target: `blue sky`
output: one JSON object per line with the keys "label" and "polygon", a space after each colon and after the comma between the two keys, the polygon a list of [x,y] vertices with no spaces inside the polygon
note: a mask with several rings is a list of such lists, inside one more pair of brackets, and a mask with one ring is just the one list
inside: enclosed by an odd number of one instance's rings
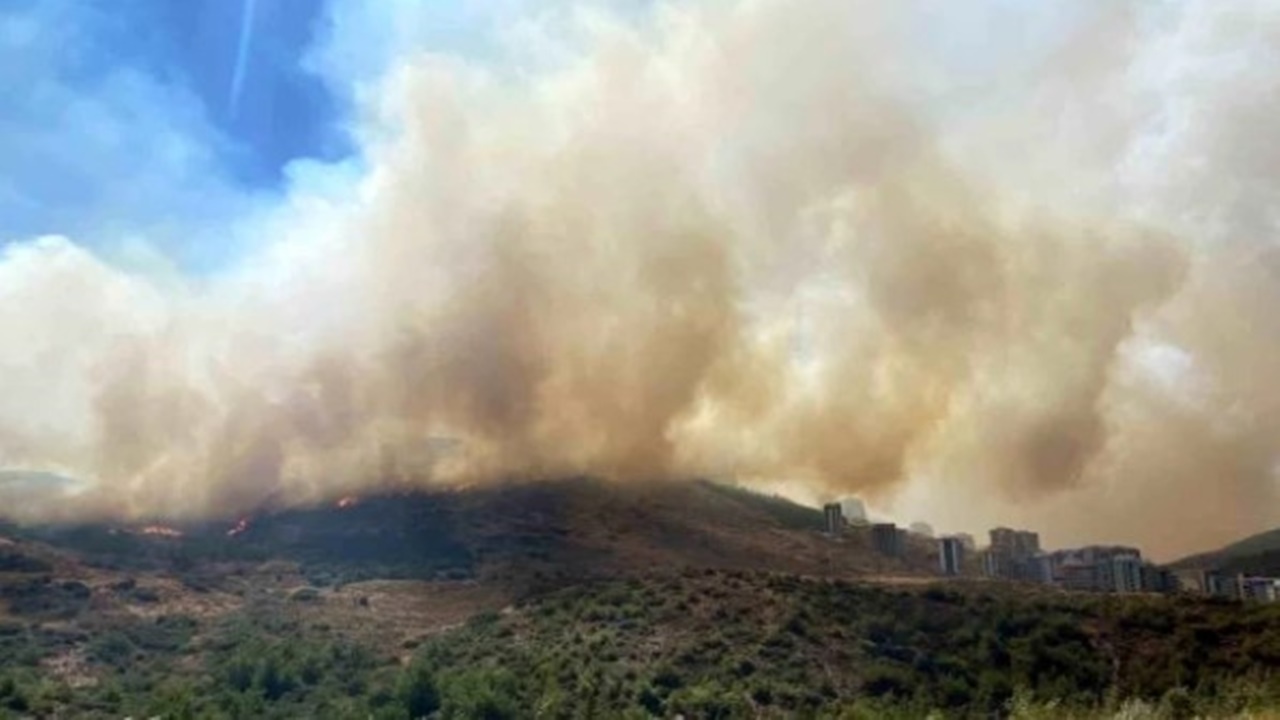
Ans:
{"label": "blue sky", "polygon": [[[47,234],[62,234],[110,259],[140,244],[188,272],[213,273],[246,254],[239,227],[284,198],[298,167],[359,167],[359,147],[353,132],[357,98],[388,66],[414,51],[427,50],[500,63],[499,32],[515,19],[564,7],[554,0],[0,0],[0,86],[9,90],[0,107],[0,245]],[[971,14],[940,7],[936,22],[955,47],[936,42],[938,52],[970,63],[975,77],[1002,57],[988,46],[990,27],[965,28]],[[1021,21],[1027,17],[1049,19],[1048,30],[1061,23],[1050,13],[1013,12],[1013,0],[985,0],[992,9],[1002,8],[1019,31],[1004,36],[1038,38],[1046,33]],[[601,4],[626,13],[648,5],[646,0],[600,0]]]}
{"label": "blue sky", "polygon": [[[215,271],[241,255],[234,224],[286,192],[291,164],[301,161],[325,164],[349,161],[359,152],[351,134],[354,93],[410,43],[452,52],[466,52],[481,45],[483,15],[467,0],[381,0],[377,3],[317,0],[0,0],[0,86],[9,89],[0,107],[0,245],[45,234],[63,234],[108,256],[133,243],[144,243],[187,271]],[[233,97],[238,60],[243,60],[239,98]]]}

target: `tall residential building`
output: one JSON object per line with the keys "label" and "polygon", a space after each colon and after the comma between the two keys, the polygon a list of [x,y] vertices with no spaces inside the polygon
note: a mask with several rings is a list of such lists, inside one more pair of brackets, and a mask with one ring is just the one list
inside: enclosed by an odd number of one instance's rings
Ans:
{"label": "tall residential building", "polygon": [[998,559],[993,561],[999,569],[996,576],[1011,579],[1034,581],[1041,581],[1041,570],[1035,558],[1041,554],[1038,533],[1001,527],[992,529],[989,534],[991,543],[987,553]]}
{"label": "tall residential building", "polygon": [[823,506],[824,520],[824,528],[825,532],[833,536],[842,533],[844,526],[844,520],[841,503],[829,503]]}
{"label": "tall residential building", "polygon": [[1078,591],[1098,591],[1096,566],[1077,555],[1072,555],[1062,559],[1056,566],[1055,583],[1064,589]]}
{"label": "tall residential building", "polygon": [[1268,577],[1248,577],[1241,574],[1237,577],[1238,595],[1241,599],[1264,602],[1276,602],[1280,597],[1280,580]]}
{"label": "tall residential building", "polygon": [[1018,560],[1024,560],[1034,556],[1041,552],[1039,537],[1035,532],[1010,529],[1001,527],[990,530],[991,548]]}
{"label": "tall residential building", "polygon": [[992,578],[1001,578],[1007,576],[1007,562],[1003,555],[988,548],[981,553],[982,561],[982,569],[984,576]]}
{"label": "tall residential building", "polygon": [[1144,562],[1142,569],[1142,587],[1145,592],[1162,593],[1177,593],[1180,589],[1179,577],[1172,571],[1149,562]]}
{"label": "tall residential building", "polygon": [[1034,556],[1029,563],[1029,575],[1028,579],[1034,582],[1046,584],[1053,584],[1056,576],[1056,558],[1053,554],[1047,553],[1041,553]]}
{"label": "tall residential building", "polygon": [[1017,531],[1009,528],[1000,527],[989,530],[990,549],[999,553],[1012,554],[1015,543],[1014,539]]}
{"label": "tall residential building", "polygon": [[903,535],[894,523],[876,523],[871,526],[871,535],[872,547],[881,554],[892,557],[897,557],[901,555],[904,546]]}
{"label": "tall residential building", "polygon": [[1118,554],[1110,558],[1112,580],[1113,584],[1111,590],[1121,593],[1132,593],[1141,592],[1143,588],[1142,577],[1143,562],[1139,554]]}
{"label": "tall residential building", "polygon": [[1225,597],[1234,596],[1238,591],[1236,584],[1232,582],[1219,571],[1215,570],[1205,570],[1202,575],[1200,585],[1204,594],[1212,596],[1216,596]]}
{"label": "tall residential building", "polygon": [[944,537],[938,541],[941,572],[945,575],[960,575],[963,570],[963,564],[965,549],[963,542],[958,537]]}
{"label": "tall residential building", "polygon": [[1140,592],[1145,590],[1164,592],[1170,592],[1178,586],[1171,574],[1144,561],[1138,549],[1124,546],[1086,546],[1088,547],[1060,550],[1047,555],[1051,578],[1047,581],[1069,590],[1097,592]]}
{"label": "tall residential building", "polygon": [[973,552],[977,550],[976,541],[973,535],[969,533],[956,533],[952,536],[960,540],[966,551]]}

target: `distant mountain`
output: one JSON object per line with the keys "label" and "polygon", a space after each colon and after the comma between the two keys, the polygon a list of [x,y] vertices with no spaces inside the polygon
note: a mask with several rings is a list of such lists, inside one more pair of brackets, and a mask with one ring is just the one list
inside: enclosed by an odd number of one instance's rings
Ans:
{"label": "distant mountain", "polygon": [[86,489],[86,484],[76,479],[56,473],[37,470],[11,469],[0,469],[0,522],[3,522],[5,513],[24,514],[37,514],[54,510],[68,498]]}
{"label": "distant mountain", "polygon": [[1280,529],[1274,529],[1250,536],[1214,551],[1192,555],[1177,561],[1171,565],[1174,569],[1215,568],[1231,573],[1243,573],[1255,575],[1280,575]]}
{"label": "distant mountain", "polygon": [[0,506],[9,509],[20,508],[35,509],[46,503],[57,502],[84,489],[86,485],[80,481],[70,477],[51,472],[28,470],[0,469]]}

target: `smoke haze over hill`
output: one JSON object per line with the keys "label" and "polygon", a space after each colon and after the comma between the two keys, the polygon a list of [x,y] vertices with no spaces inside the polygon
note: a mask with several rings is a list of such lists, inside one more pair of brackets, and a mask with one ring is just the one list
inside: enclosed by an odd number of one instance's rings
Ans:
{"label": "smoke haze over hill", "polygon": [[[0,466],[74,476],[89,486],[66,503],[1,496],[16,515],[194,516],[242,511],[270,498],[302,501],[378,485],[594,474],[622,481],[732,475],[746,481],[784,480],[813,494],[904,498],[945,526],[1010,519],[1036,524],[1057,540],[1124,539],[1166,554],[1217,543],[1271,524],[1280,423],[1280,254],[1280,153],[1272,125],[1280,113],[1280,7],[1271,2],[1074,3],[1045,48],[1029,49],[997,1],[936,17],[925,2],[746,0],[661,6],[637,20],[596,12],[557,12],[514,29],[528,53],[500,67],[425,53],[403,59],[370,94],[362,132],[365,171],[324,191],[301,181],[279,207],[251,222],[258,249],[229,272],[203,279],[127,270],[58,237],[9,245],[0,264]],[[987,63],[955,64],[976,26],[992,36]]]}

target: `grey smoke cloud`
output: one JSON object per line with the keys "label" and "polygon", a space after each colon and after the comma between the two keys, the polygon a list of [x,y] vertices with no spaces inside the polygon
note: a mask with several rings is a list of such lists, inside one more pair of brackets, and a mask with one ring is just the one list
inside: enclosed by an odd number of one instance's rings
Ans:
{"label": "grey smoke cloud", "polygon": [[1171,554],[1272,524],[1280,336],[1268,319],[1280,292],[1274,259],[1279,158],[1267,137],[1280,79],[1268,58],[1280,40],[1275,4],[1089,5],[1048,54],[1013,54],[1018,65],[963,94],[925,47],[925,3],[748,1],[659,8],[641,27],[591,14],[573,51],[514,75],[431,55],[408,59],[386,81],[365,136],[369,171],[340,198],[298,192],[262,229],[262,252],[226,278],[179,288],[109,266],[64,240],[12,246],[0,263],[0,368],[0,465],[84,477],[92,486],[62,503],[6,503],[16,515],[194,516],[250,509],[268,496],[301,502],[368,487],[591,473],[626,481],[731,474],[748,481],[786,479],[816,492],[887,498],[915,486],[947,523],[986,522],[998,509],[1038,523],[1061,542],[1111,536]]}

